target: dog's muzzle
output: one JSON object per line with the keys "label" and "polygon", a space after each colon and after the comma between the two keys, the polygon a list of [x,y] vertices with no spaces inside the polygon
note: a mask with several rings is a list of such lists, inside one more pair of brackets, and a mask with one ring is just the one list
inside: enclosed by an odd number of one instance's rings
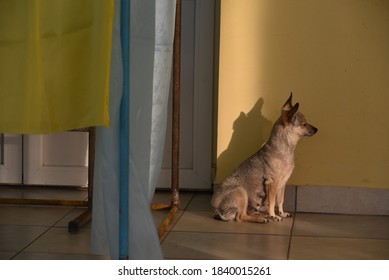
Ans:
{"label": "dog's muzzle", "polygon": [[318,129],[315,127],[310,125],[310,129],[308,131],[308,136],[312,136],[317,133]]}

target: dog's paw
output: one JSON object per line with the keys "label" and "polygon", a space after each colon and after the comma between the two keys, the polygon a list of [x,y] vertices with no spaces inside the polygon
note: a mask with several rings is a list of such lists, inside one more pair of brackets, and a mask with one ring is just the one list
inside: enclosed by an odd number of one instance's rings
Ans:
{"label": "dog's paw", "polygon": [[278,216],[279,215],[275,215],[273,216],[267,216],[266,218],[270,219],[268,220],[270,221],[277,222],[282,221],[282,217]]}
{"label": "dog's paw", "polygon": [[281,212],[280,211],[279,216],[283,218],[291,217],[291,214],[287,212]]}
{"label": "dog's paw", "polygon": [[268,223],[269,221],[268,217],[264,217],[263,215],[259,214],[254,214],[253,216],[257,217],[256,218],[256,222],[261,223]]}

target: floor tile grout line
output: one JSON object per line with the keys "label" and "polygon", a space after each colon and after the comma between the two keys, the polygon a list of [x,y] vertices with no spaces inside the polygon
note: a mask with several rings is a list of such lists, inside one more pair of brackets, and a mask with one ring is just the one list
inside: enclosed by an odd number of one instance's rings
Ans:
{"label": "floor tile grout line", "polygon": [[[50,227],[51,225],[44,224],[40,224],[12,223],[4,223],[0,222],[0,226],[22,226],[41,227]],[[59,222],[73,211],[78,208],[82,208],[81,207],[69,206],[59,206],[65,208],[69,208],[68,212],[67,212],[52,224],[52,226],[54,226],[58,224]],[[19,207],[21,206],[27,209],[30,207],[40,207],[43,205],[17,205],[11,204],[9,205]],[[48,207],[52,207],[54,208],[58,206],[44,206],[42,207],[47,207],[47,209],[51,209]]]}
{"label": "floor tile grout line", "polygon": [[293,237],[293,234],[295,222],[297,217],[297,213],[298,193],[298,186],[295,186],[294,201],[294,214],[292,224],[290,231],[290,235],[287,253],[287,258],[285,259],[289,260],[290,258],[290,254]]}
{"label": "floor tile grout line", "polygon": [[262,233],[258,233],[240,232],[235,232],[217,231],[212,232],[210,231],[196,231],[180,230],[176,230],[171,232],[178,233],[187,233],[206,234],[216,234],[235,235],[242,235],[261,236],[271,236],[284,237],[288,237],[290,236],[289,232],[288,234],[280,234]]}
{"label": "floor tile grout line", "polygon": [[289,238],[290,236],[289,241],[287,253],[287,258],[285,259],[289,260],[290,258],[290,254],[292,242],[293,237],[294,225],[297,217],[297,213],[295,212],[293,217],[291,218],[293,218],[292,225],[290,231]]}
{"label": "floor tile grout line", "polygon": [[[84,253],[80,253],[62,252],[55,252],[47,251],[43,251],[41,252],[28,252],[26,253],[33,254],[41,254],[56,255],[60,255],[75,256],[73,255],[80,256],[94,256],[98,257],[100,256],[104,257],[104,255],[100,255]],[[20,254],[21,252],[15,255],[15,256]],[[33,259],[28,259],[31,260],[35,260]],[[68,259],[71,260],[73,259]]]}
{"label": "floor tile grout line", "polygon": [[[357,239],[380,240],[389,241],[389,238],[379,237],[373,237],[367,235],[363,237],[359,236],[347,236],[325,235],[317,235],[301,234],[297,234],[294,232],[295,224],[297,219],[298,213],[294,213],[293,221],[290,230],[290,232],[285,234],[281,233],[271,233],[249,232],[245,232],[221,231],[211,231],[203,230],[199,231],[193,230],[177,230],[173,228],[169,231],[180,233],[200,233],[205,234],[209,233],[214,234],[228,234],[251,235],[259,235],[282,236],[299,237],[303,237],[326,238],[330,238],[353,239]],[[180,217],[180,218],[184,215],[184,211]],[[178,219],[175,224],[176,226]]]}
{"label": "floor tile grout line", "polygon": [[49,227],[39,235],[30,242],[25,246],[11,258],[9,259],[12,260],[16,258],[14,257],[16,257],[20,254],[26,249],[30,246],[36,241],[49,231],[53,226],[51,226]]}
{"label": "floor tile grout line", "polygon": [[163,243],[173,230],[176,225],[178,222],[182,217],[187,209],[189,205],[193,200],[196,194],[194,191],[191,197],[185,207],[181,209],[177,209],[182,211],[182,213],[180,214],[178,213],[176,214],[178,218],[177,219],[175,222],[173,219],[173,223],[169,230],[167,230],[162,239],[160,242],[160,245],[164,244]]}
{"label": "floor tile grout line", "polygon": [[321,235],[323,236],[317,235],[303,235],[297,234],[293,236],[296,237],[313,238],[320,238],[337,239],[348,239],[365,240],[376,240],[389,241],[389,239],[387,238],[366,237],[361,237],[343,236],[339,236]]}
{"label": "floor tile grout line", "polygon": [[[49,225],[45,231],[44,231],[34,239],[30,242],[18,252],[13,256],[9,259],[12,260],[13,260],[19,255],[26,249],[39,239],[45,234],[52,229],[56,227],[54,226],[59,223],[62,219],[71,213],[75,208],[76,207],[72,207],[71,210],[61,217],[60,219],[55,222],[50,226]],[[36,252],[34,253],[38,253],[40,252]]]}
{"label": "floor tile grout line", "polygon": [[181,213],[177,212],[176,217],[178,218],[175,221],[173,220],[172,224],[170,229],[166,230],[165,234],[163,236],[160,241],[161,246],[162,244],[166,239],[171,232],[172,232],[174,227],[181,218],[184,212],[183,209]]}
{"label": "floor tile grout line", "polygon": [[190,204],[191,204],[195,197],[197,193],[198,192],[193,192],[193,193],[190,199],[186,205],[183,209],[183,212],[187,211]]}
{"label": "floor tile grout line", "polygon": [[71,207],[69,211],[56,221],[52,226],[53,227],[57,227],[55,226],[59,223],[67,216],[73,211],[78,208],[76,207]]}

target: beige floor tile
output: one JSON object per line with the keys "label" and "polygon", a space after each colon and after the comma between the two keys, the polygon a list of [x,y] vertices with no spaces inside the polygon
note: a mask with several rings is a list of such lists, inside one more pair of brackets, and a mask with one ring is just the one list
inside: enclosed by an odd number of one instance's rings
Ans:
{"label": "beige floor tile", "polygon": [[72,254],[50,253],[37,253],[27,252],[23,252],[19,254],[13,259],[18,260],[107,260],[110,258],[106,256],[105,256],[86,254]]}
{"label": "beige floor tile", "polygon": [[287,255],[289,240],[289,236],[277,236],[265,235],[243,234],[209,233],[179,232],[171,232],[162,244],[162,248],[165,258],[170,259],[286,259]]}
{"label": "beige floor tile", "polygon": [[5,252],[3,251],[18,252],[36,239],[48,229],[47,227],[35,226],[27,226],[5,225],[0,225],[0,251]]}
{"label": "beige floor tile", "polygon": [[290,235],[294,217],[285,219],[280,222],[271,222],[262,224],[256,223],[249,223],[227,222],[213,219],[213,213],[210,211],[202,211],[186,210],[173,229],[173,231],[181,231],[204,232],[246,233],[261,234]]}
{"label": "beige floor tile", "polygon": [[212,193],[204,192],[199,192],[195,194],[193,198],[190,202],[187,209],[194,210],[205,210],[212,211],[211,203]]}
{"label": "beige floor tile", "polygon": [[0,205],[0,224],[9,225],[28,225],[47,226],[51,226],[70,212],[73,209],[69,207],[51,206],[28,206],[6,205]]}
{"label": "beige floor tile", "polygon": [[292,238],[289,259],[312,260],[340,260],[344,259],[361,260],[366,260],[389,259],[389,240],[369,239],[339,238],[311,237],[293,236]]}
{"label": "beige floor tile", "polygon": [[69,234],[67,228],[52,228],[48,231],[32,244],[25,249],[25,252],[50,253],[82,254],[90,254],[90,238],[91,230],[87,228],[83,228],[76,234]]}
{"label": "beige floor tile", "polygon": [[297,213],[293,233],[293,234],[297,235],[312,236],[339,237],[368,238],[374,238],[389,239],[389,216],[371,216],[349,215],[316,214]]}

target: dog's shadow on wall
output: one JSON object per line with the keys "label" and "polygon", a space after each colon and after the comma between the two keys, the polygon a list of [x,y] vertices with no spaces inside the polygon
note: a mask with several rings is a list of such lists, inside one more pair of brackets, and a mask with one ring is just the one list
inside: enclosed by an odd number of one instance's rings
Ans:
{"label": "dog's shadow on wall", "polygon": [[262,110],[264,103],[263,98],[259,98],[251,110],[247,113],[241,112],[233,124],[233,133],[229,144],[226,150],[221,153],[217,160],[217,168],[216,179],[219,183],[235,169],[239,164],[259,150],[268,139],[272,126],[272,122],[264,117],[262,114]]}

